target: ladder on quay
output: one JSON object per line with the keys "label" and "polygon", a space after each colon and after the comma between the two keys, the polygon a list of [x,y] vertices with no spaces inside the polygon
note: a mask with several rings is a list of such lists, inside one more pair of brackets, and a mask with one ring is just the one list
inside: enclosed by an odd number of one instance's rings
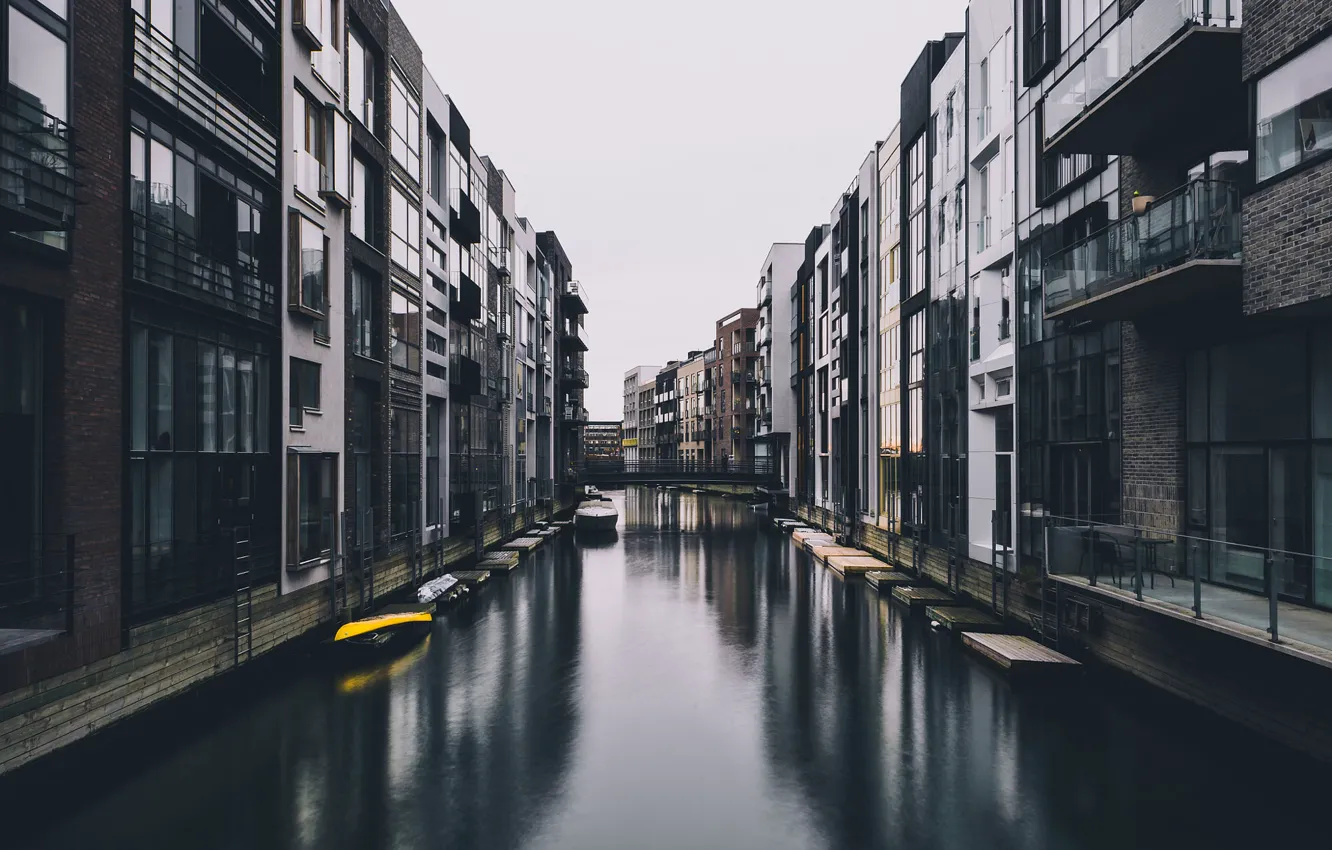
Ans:
{"label": "ladder on quay", "polygon": [[233,565],[234,665],[238,666],[250,660],[252,653],[252,629],[253,621],[252,598],[252,551],[251,530],[250,526],[236,526],[233,531]]}

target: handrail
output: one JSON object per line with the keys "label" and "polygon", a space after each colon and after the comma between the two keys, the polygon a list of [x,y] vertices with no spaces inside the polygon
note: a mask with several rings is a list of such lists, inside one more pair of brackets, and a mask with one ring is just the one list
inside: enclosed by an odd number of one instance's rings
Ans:
{"label": "handrail", "polygon": [[0,94],[0,181],[0,196],[4,203],[23,207],[47,220],[57,221],[60,227],[72,225],[75,211],[74,150],[74,133],[67,123],[22,100],[10,91]]}
{"label": "handrail", "polygon": [[1157,271],[1195,259],[1236,259],[1240,254],[1242,243],[1239,194],[1236,185],[1227,181],[1195,180],[1154,201],[1143,215],[1130,215],[1046,258],[1042,266],[1046,313],[1114,290]]}

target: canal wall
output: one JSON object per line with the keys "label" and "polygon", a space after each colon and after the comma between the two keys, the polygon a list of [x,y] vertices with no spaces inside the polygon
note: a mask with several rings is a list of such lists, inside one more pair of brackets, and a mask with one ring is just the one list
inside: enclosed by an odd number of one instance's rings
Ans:
{"label": "canal wall", "polygon": [[[8,773],[163,701],[236,669],[234,597],[229,597],[130,629],[121,652],[71,671],[0,694],[0,774]],[[253,590],[252,661],[332,627],[334,619],[328,583],[322,583],[280,596],[274,583]],[[402,550],[374,563],[373,582],[376,599],[406,588],[413,581],[407,553]],[[473,538],[446,539],[442,558],[447,566],[464,561],[476,553]],[[505,535],[496,521],[483,528],[485,545],[496,543]],[[544,508],[533,515],[534,522],[550,518],[552,511]],[[360,592],[352,581],[348,587],[349,602]],[[555,505],[555,513],[572,508],[572,503]]]}
{"label": "canal wall", "polygon": [[[1208,620],[1195,620],[1191,611],[1148,600],[1140,603],[1127,594],[1056,580],[1060,652],[1105,666],[1323,761],[1332,763],[1332,722],[1328,721],[1328,706],[1332,704],[1332,652],[1325,658],[1313,648],[1289,643],[1273,646],[1264,632]],[[989,565],[959,556],[950,580],[948,551],[924,544],[919,560],[920,575],[940,587],[957,589],[979,606],[1035,635],[1033,625],[1041,615],[1040,585],[1009,574],[1007,605],[1000,584],[992,596]],[[912,541],[867,523],[857,523],[853,544],[898,567],[912,569]],[[818,507],[797,506],[795,517],[834,534],[841,527],[833,513]]]}

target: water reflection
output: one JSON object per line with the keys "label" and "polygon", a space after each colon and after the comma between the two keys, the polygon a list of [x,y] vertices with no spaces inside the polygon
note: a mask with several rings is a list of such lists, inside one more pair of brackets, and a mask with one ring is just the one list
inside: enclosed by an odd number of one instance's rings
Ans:
{"label": "water reflection", "polygon": [[378,668],[346,674],[312,671],[203,733],[98,800],[67,810],[39,847],[341,848],[891,848],[1150,848],[1260,846],[1297,842],[1311,846],[1328,783],[1324,774],[1187,705],[1093,677],[1084,686],[1016,689],[923,622],[811,562],[740,502],[682,492],[637,488],[613,495],[625,520],[619,537],[606,545],[576,545],[568,534],[436,627],[427,645]]}

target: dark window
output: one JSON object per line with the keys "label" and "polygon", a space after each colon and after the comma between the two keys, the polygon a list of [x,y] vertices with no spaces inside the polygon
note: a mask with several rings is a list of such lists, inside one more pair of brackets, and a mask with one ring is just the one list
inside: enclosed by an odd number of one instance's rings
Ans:
{"label": "dark window", "polygon": [[382,361],[381,300],[379,278],[375,273],[360,266],[352,266],[352,349],[355,354]]}
{"label": "dark window", "polygon": [[287,483],[288,517],[287,532],[288,550],[287,561],[289,568],[330,557],[334,548],[334,519],[337,508],[337,454],[300,453],[287,455]]}
{"label": "dark window", "polygon": [[391,296],[391,314],[392,322],[391,331],[392,365],[414,372],[420,372],[420,348],[421,330],[419,305],[403,294],[395,290]]}
{"label": "dark window", "polygon": [[305,411],[318,412],[320,409],[320,364],[293,357],[290,359],[289,394],[289,425],[302,426]]}
{"label": "dark window", "polygon": [[428,194],[437,204],[444,205],[446,201],[444,195],[444,183],[447,166],[446,161],[445,139],[441,130],[432,123],[428,125],[427,132],[428,136],[427,189]]}
{"label": "dark window", "polygon": [[289,286],[289,304],[291,308],[317,318],[323,318],[327,308],[326,259],[328,251],[328,240],[323,231],[317,224],[294,210],[290,214],[291,248]]}
{"label": "dark window", "polygon": [[439,525],[442,515],[440,453],[440,430],[443,424],[443,403],[434,399],[427,401],[426,416],[426,499],[427,524],[431,526]]}
{"label": "dark window", "polygon": [[1022,0],[1024,51],[1024,82],[1029,86],[1060,58],[1060,0]]}
{"label": "dark window", "polygon": [[391,466],[390,473],[392,534],[405,534],[418,526],[417,513],[421,499],[420,474],[421,452],[421,415],[419,411],[394,408],[391,417],[390,458]]}
{"label": "dark window", "polygon": [[444,338],[432,332],[426,331],[426,342],[427,350],[434,353],[445,356],[447,355],[447,347]]}

